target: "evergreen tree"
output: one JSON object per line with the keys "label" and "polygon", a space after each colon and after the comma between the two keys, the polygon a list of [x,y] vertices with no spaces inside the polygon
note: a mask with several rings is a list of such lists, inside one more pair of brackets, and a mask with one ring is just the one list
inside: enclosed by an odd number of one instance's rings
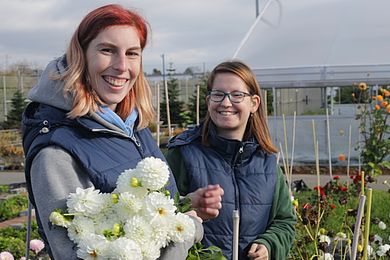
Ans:
{"label": "evergreen tree", "polygon": [[351,86],[347,86],[349,87],[340,87],[340,90],[336,92],[336,94],[334,100],[337,102],[341,101],[339,102],[342,104],[349,104],[354,103],[353,97],[352,93],[353,94],[356,96],[360,95],[359,94],[359,89],[355,87]]}
{"label": "evergreen tree", "polygon": [[12,108],[7,117],[7,121],[5,122],[4,123],[5,128],[9,129],[12,128],[20,128],[21,125],[22,115],[26,105],[25,99],[21,91],[17,90],[14,94],[12,99],[11,100]]}
{"label": "evergreen tree", "polygon": [[[208,78],[207,76],[203,76],[200,80],[199,85],[199,121],[202,122],[206,115],[207,111],[206,97],[207,95],[207,82]],[[197,107],[196,109],[197,99],[197,91],[196,88],[194,94],[190,97],[189,98],[189,104],[188,104],[191,123],[196,123],[196,113]]]}
{"label": "evergreen tree", "polygon": [[[182,125],[185,121],[182,114],[183,110],[184,102],[178,100],[180,93],[179,89],[178,88],[178,79],[174,78],[172,74],[167,75],[169,76],[167,84],[169,100],[170,120],[171,124],[175,124]],[[164,124],[168,124],[167,113],[167,108],[166,110],[167,104],[165,91],[164,87],[163,94],[163,100],[160,104],[160,120],[164,122]]]}

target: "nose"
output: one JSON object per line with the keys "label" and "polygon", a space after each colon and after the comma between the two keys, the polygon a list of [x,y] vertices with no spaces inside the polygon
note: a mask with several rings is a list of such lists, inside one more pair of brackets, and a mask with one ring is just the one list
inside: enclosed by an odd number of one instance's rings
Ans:
{"label": "nose", "polygon": [[113,67],[114,69],[122,72],[127,70],[127,62],[126,55],[124,54],[118,53],[115,57],[113,63]]}
{"label": "nose", "polygon": [[230,99],[230,94],[225,94],[224,98],[221,102],[221,105],[226,106],[228,106],[232,104],[231,100]]}

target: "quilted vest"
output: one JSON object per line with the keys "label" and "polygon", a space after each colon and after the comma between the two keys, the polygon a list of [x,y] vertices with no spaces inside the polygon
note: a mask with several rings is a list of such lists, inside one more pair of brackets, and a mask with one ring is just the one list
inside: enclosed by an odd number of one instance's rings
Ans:
{"label": "quilted vest", "polygon": [[[204,238],[202,242],[207,246],[214,245],[220,247],[227,258],[232,260],[233,236],[233,210],[238,209],[240,218],[239,233],[239,259],[247,259],[247,252],[252,241],[256,239],[259,234],[263,233],[266,229],[273,200],[276,178],[276,156],[264,153],[256,142],[243,142],[226,140],[215,135],[210,136],[211,147],[206,147],[200,144],[200,132],[193,135],[185,133],[178,137],[176,145],[180,145],[180,149],[189,178],[189,192],[195,191],[197,188],[204,187],[210,184],[219,184],[224,190],[224,195],[222,199],[222,208],[217,218],[204,222]],[[173,140],[169,147],[175,147],[175,140]],[[199,137],[194,139],[198,135]]]}
{"label": "quilted vest", "polygon": [[[135,167],[139,161],[146,157],[152,156],[160,158],[165,161],[164,157],[151,135],[149,130],[145,129],[135,132],[134,138],[118,134],[113,131],[108,129],[94,121],[87,118],[80,118],[76,120],[68,120],[64,111],[53,107],[41,104],[39,105],[35,104],[34,111],[36,117],[32,120],[26,120],[24,125],[28,128],[25,130],[23,141],[26,157],[25,175],[29,191],[31,191],[30,182],[30,174],[31,164],[35,156],[42,148],[55,145],[59,146],[69,153],[74,158],[89,177],[94,186],[104,192],[112,192],[116,185],[117,178],[124,170]],[[171,175],[169,181],[168,188],[173,196],[177,189],[173,176]],[[26,115],[28,118],[28,111]]]}

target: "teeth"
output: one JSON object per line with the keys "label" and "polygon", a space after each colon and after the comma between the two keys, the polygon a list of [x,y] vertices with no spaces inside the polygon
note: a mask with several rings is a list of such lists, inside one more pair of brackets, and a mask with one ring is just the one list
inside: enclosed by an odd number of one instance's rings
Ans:
{"label": "teeth", "polygon": [[232,115],[236,114],[236,112],[222,111],[218,112],[222,115]]}
{"label": "teeth", "polygon": [[123,86],[127,81],[127,79],[120,79],[108,76],[105,76],[104,79],[105,81],[114,86]]}

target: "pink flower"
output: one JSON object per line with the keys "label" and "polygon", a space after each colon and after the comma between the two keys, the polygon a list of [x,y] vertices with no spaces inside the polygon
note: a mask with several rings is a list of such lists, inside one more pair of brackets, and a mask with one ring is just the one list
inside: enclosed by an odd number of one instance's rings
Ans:
{"label": "pink flower", "polygon": [[39,253],[44,247],[44,245],[43,241],[36,239],[34,239],[30,241],[30,249],[35,252],[35,254]]}
{"label": "pink flower", "polygon": [[0,260],[14,260],[14,257],[13,256],[10,252],[4,251],[0,253]]}

